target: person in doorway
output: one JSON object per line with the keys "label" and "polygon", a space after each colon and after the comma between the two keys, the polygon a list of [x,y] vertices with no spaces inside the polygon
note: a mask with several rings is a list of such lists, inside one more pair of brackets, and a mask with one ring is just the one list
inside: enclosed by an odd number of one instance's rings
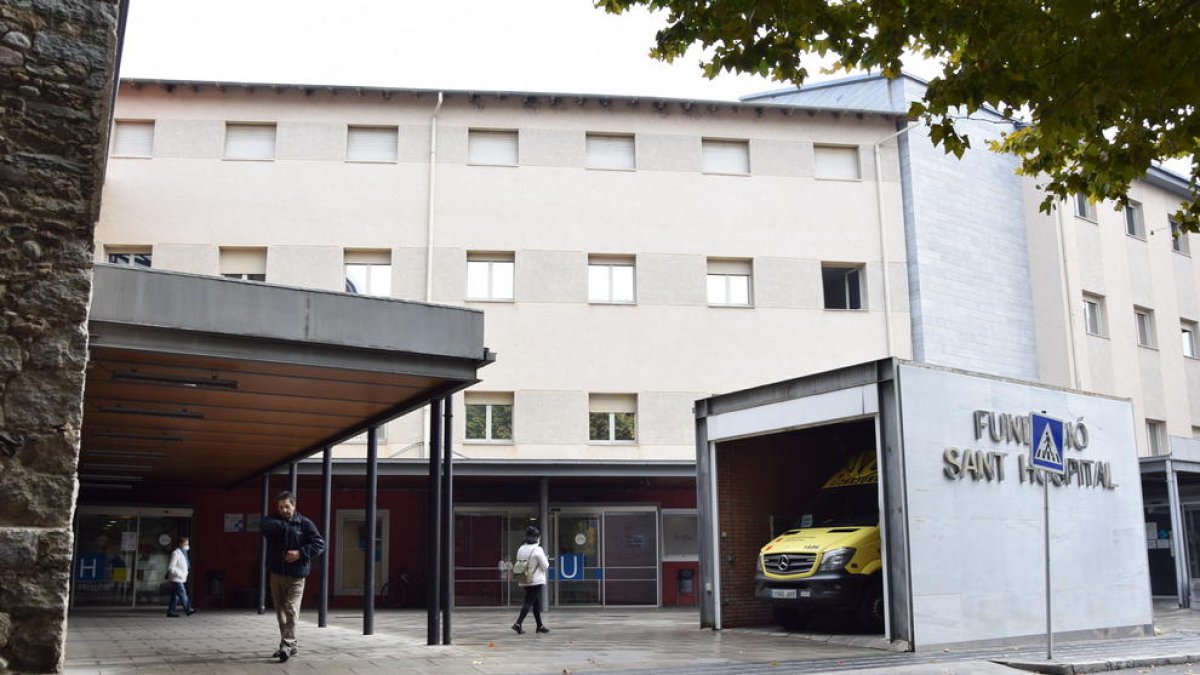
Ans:
{"label": "person in doorway", "polygon": [[190,560],[189,556],[190,542],[188,537],[177,537],[176,545],[171,554],[165,578],[172,584],[172,593],[166,616],[176,618],[180,616],[176,611],[177,604],[189,617],[195,611],[191,604],[187,593],[186,586],[190,570]]}
{"label": "person in doorway", "polygon": [[541,615],[542,594],[547,581],[548,558],[540,544],[540,532],[537,526],[527,526],[523,545],[518,548],[514,572],[519,575],[519,583],[525,590],[524,600],[518,618],[511,628],[518,634],[524,634],[522,625],[531,608],[537,626],[536,630],[539,634],[551,632],[543,623]]}
{"label": "person in doorway", "polygon": [[275,609],[281,637],[278,650],[272,655],[282,662],[298,653],[295,629],[306,578],[310,573],[312,560],[324,554],[326,543],[313,522],[296,511],[295,498],[291,492],[283,491],[276,499],[276,515],[262,518],[261,532],[267,543],[267,556],[266,560],[271,596]]}

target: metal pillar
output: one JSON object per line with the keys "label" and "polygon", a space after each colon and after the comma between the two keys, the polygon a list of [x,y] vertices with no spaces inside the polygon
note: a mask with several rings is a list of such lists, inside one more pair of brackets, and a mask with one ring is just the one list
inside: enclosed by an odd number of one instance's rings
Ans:
{"label": "metal pillar", "polygon": [[333,547],[332,540],[331,514],[332,472],[332,449],[329,445],[323,449],[322,479],[322,493],[321,508],[322,514],[321,527],[326,540],[326,552],[321,556],[320,569],[320,590],[318,600],[318,627],[327,627],[329,587],[329,556]]}
{"label": "metal pillar", "polygon": [[[258,602],[258,614],[263,615],[266,609],[267,574],[267,546],[266,539],[261,536],[261,520],[260,523],[260,548]],[[266,518],[269,513],[269,506],[270,474],[263,474],[261,517]]]}
{"label": "metal pillar", "polygon": [[[540,529],[542,534],[541,538],[543,549],[548,549],[550,540],[549,520],[550,516],[549,509],[549,481],[547,477],[542,477],[539,482],[539,519]],[[542,612],[547,612],[550,606],[549,599],[549,583],[543,589],[540,601]]]}
{"label": "metal pillar", "polygon": [[427,645],[436,645],[440,644],[440,623],[442,570],[441,561],[441,491],[442,471],[441,462],[442,440],[441,400],[430,401],[429,468],[428,486],[427,525],[428,576],[429,580],[427,588]]}
{"label": "metal pillar", "polygon": [[289,490],[292,494],[298,508],[299,501],[298,496],[298,462],[292,462],[289,466]]}
{"label": "metal pillar", "polygon": [[442,400],[443,412],[443,426],[442,443],[443,449],[442,512],[441,516],[443,525],[441,555],[444,571],[441,586],[442,634],[442,644],[451,645],[451,618],[454,590],[453,582],[454,574],[454,537],[452,419],[452,397],[446,397]]}
{"label": "metal pillar", "polygon": [[1180,608],[1190,608],[1190,566],[1188,558],[1186,523],[1179,493],[1178,478],[1171,459],[1167,459],[1164,463],[1167,486],[1174,563],[1177,586],[1177,599]]}
{"label": "metal pillar", "polygon": [[365,516],[366,538],[366,553],[364,561],[363,603],[363,635],[370,635],[374,634],[375,585],[376,531],[377,509],[377,470],[378,464],[377,449],[377,427],[371,427],[367,433],[367,490]]}

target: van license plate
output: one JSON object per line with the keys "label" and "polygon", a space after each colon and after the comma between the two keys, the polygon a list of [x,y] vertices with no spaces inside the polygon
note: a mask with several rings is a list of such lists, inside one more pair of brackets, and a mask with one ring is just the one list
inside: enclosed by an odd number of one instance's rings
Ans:
{"label": "van license plate", "polygon": [[797,591],[794,589],[771,589],[771,597],[777,599],[793,599],[797,598]]}

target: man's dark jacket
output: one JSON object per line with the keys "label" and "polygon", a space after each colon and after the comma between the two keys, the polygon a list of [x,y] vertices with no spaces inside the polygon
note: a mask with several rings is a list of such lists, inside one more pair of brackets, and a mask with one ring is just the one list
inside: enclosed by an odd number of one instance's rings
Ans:
{"label": "man's dark jacket", "polygon": [[[321,555],[325,550],[326,543],[313,522],[298,513],[294,513],[290,520],[285,520],[277,516],[267,516],[262,519],[261,532],[267,543],[267,572],[294,577],[307,577],[311,570],[311,561]],[[284,556],[288,550],[298,550],[301,556],[295,561],[288,564]]]}

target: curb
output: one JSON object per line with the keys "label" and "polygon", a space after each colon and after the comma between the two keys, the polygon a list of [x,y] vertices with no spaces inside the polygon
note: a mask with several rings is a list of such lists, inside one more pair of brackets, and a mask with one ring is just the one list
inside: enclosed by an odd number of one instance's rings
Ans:
{"label": "curb", "polygon": [[1144,657],[1118,658],[1099,661],[1087,661],[1070,663],[1002,660],[993,660],[994,663],[1022,670],[1053,675],[1076,675],[1080,674],[1106,672],[1151,666],[1178,665],[1200,663],[1200,653],[1189,653],[1170,655]]}

